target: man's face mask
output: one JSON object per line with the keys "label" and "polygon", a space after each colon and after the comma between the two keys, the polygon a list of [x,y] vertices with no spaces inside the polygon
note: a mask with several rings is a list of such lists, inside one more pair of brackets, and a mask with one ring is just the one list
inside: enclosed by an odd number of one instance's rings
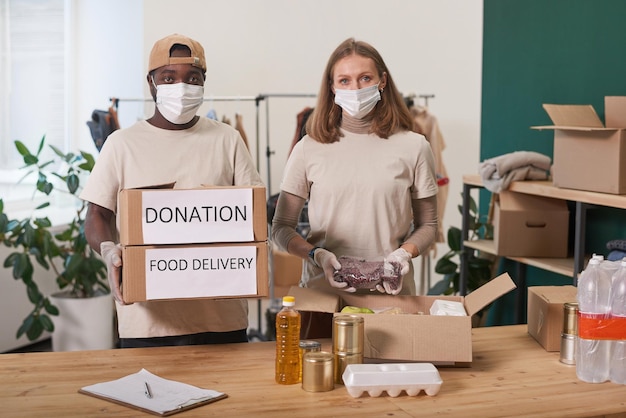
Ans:
{"label": "man's face mask", "polygon": [[355,118],[360,119],[369,114],[381,98],[378,84],[372,86],[356,90],[342,89],[335,89],[335,103],[341,107],[342,109]]}
{"label": "man's face mask", "polygon": [[152,81],[157,91],[156,96],[156,106],[165,119],[174,124],[186,124],[192,120],[203,101],[204,87],[202,86],[183,83],[156,85],[153,77]]}

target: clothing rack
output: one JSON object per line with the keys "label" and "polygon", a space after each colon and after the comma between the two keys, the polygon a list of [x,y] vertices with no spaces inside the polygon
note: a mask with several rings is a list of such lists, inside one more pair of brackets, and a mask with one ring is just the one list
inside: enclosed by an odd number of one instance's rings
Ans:
{"label": "clothing rack", "polygon": [[420,99],[423,99],[424,103],[424,107],[428,107],[428,103],[429,99],[431,99],[435,98],[435,94],[420,94],[410,93],[404,97],[406,103],[408,107],[410,107],[414,105],[414,100],[416,97]]}

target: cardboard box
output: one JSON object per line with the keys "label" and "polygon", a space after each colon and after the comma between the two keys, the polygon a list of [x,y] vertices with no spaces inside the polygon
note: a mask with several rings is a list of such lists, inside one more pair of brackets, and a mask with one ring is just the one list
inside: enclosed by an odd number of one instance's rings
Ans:
{"label": "cardboard box", "polygon": [[561,337],[561,333],[563,329],[564,313],[563,304],[569,302],[576,302],[577,292],[576,287],[569,285],[562,286],[532,286],[528,288],[527,315],[528,333],[538,341],[540,345],[548,351],[560,351]]}
{"label": "cardboard box", "polygon": [[298,286],[302,272],[302,265],[303,261],[300,257],[289,254],[289,253],[274,249],[272,252],[272,270],[274,298],[281,298],[288,294],[289,289],[293,286]]}
{"label": "cardboard box", "polygon": [[207,187],[195,189],[166,189],[158,188],[126,189],[121,191],[119,197],[120,241],[122,245],[145,245],[241,242],[261,242],[267,240],[266,191],[264,187],[236,187]]}
{"label": "cardboard box", "polygon": [[554,129],[554,151],[552,172],[554,185],[558,187],[615,194],[626,194],[626,128],[626,98],[617,96],[613,97],[605,97],[605,113],[606,127],[602,122],[591,105],[567,105],[543,104],[554,125],[550,126],[536,126],[532,129]]}
{"label": "cardboard box", "polygon": [[122,273],[122,291],[125,302],[137,302],[153,300],[190,299],[255,298],[268,296],[269,291],[268,268],[268,242],[250,242],[252,243],[146,246],[124,246],[122,252],[123,262]]}
{"label": "cardboard box", "polygon": [[527,194],[504,191],[499,194],[495,205],[493,222],[494,228],[494,241],[496,254],[500,256],[565,258],[568,254],[569,213],[566,201]]}
{"label": "cardboard box", "polygon": [[[296,299],[296,310],[337,313],[346,305],[379,309],[394,307],[403,309],[404,314],[360,314],[364,319],[364,357],[383,360],[429,362],[440,365],[467,366],[472,362],[472,325],[471,316],[496,299],[516,287],[508,274],[504,273],[465,297],[457,296],[397,296],[374,294],[360,294],[342,293],[341,296],[307,288],[292,287],[289,292]],[[430,307],[436,299],[450,300],[462,302],[469,316],[433,316],[429,314]]]}

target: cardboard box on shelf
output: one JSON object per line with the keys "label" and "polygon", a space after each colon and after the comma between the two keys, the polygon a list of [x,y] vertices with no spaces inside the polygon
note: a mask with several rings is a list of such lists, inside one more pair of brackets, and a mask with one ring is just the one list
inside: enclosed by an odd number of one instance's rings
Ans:
{"label": "cardboard box on shelf", "polygon": [[548,351],[560,351],[561,339],[561,333],[563,329],[564,313],[564,304],[570,302],[576,302],[577,292],[576,287],[569,285],[562,286],[532,286],[528,288],[527,315],[528,333],[539,342],[540,345]]}
{"label": "cardboard box on shelf", "polygon": [[250,243],[146,246],[124,246],[122,250],[123,263],[122,272],[122,290],[124,301],[129,303],[153,300],[247,298],[267,297],[269,292],[268,265],[268,242],[251,242]]}
{"label": "cardboard box on shelf", "polygon": [[495,205],[493,222],[494,228],[494,242],[496,254],[502,256],[564,258],[568,256],[568,239],[569,213],[566,202],[562,200],[513,192],[503,191],[499,195]]}
{"label": "cardboard box on shelf", "polygon": [[273,285],[274,298],[281,298],[288,294],[289,289],[293,286],[298,286],[302,272],[302,265],[303,261],[300,257],[275,249],[272,251]]}
{"label": "cardboard box on shelf", "polygon": [[554,130],[554,149],[552,173],[554,185],[558,187],[615,194],[626,194],[626,115],[626,97],[608,95],[605,99],[605,113],[606,127],[602,122],[591,105],[566,105],[546,104],[542,105],[555,125],[549,126],[535,126],[531,128],[540,130],[549,129]]}
{"label": "cardboard box on shelf", "polygon": [[[472,323],[471,316],[496,299],[516,287],[508,274],[504,273],[466,296],[397,296],[374,294],[360,294],[342,293],[341,296],[308,288],[292,287],[288,293],[296,298],[296,308],[301,311],[325,312],[337,314],[345,306],[356,306],[379,310],[387,308],[401,308],[402,314],[360,314],[364,319],[364,357],[375,359],[430,362],[438,365],[467,366],[472,362],[472,338],[471,333]],[[463,302],[468,316],[434,316],[429,314],[431,305],[438,299]]]}
{"label": "cardboard box on shelf", "polygon": [[119,198],[120,224],[120,243],[124,245],[196,244],[200,243],[237,242],[261,242],[267,240],[266,191],[264,187],[207,187],[194,189],[148,188],[121,190]]}

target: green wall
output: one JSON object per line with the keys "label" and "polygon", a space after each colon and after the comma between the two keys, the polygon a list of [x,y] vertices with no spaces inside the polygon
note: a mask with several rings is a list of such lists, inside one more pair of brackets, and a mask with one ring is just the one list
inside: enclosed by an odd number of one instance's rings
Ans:
{"label": "green wall", "polygon": [[[626,95],[626,0],[484,0],[483,68],[480,160],[520,150],[535,151],[553,157],[553,131],[532,131],[529,126],[552,124],[541,103],[572,104],[593,104],[601,119],[604,119],[604,95]],[[606,254],[606,242],[611,239],[626,238],[626,212],[602,208],[589,211],[586,251]],[[571,279],[528,267],[528,285],[570,283]],[[490,193],[482,191],[480,200],[481,212],[486,212]],[[505,262],[503,269],[509,269]]]}

